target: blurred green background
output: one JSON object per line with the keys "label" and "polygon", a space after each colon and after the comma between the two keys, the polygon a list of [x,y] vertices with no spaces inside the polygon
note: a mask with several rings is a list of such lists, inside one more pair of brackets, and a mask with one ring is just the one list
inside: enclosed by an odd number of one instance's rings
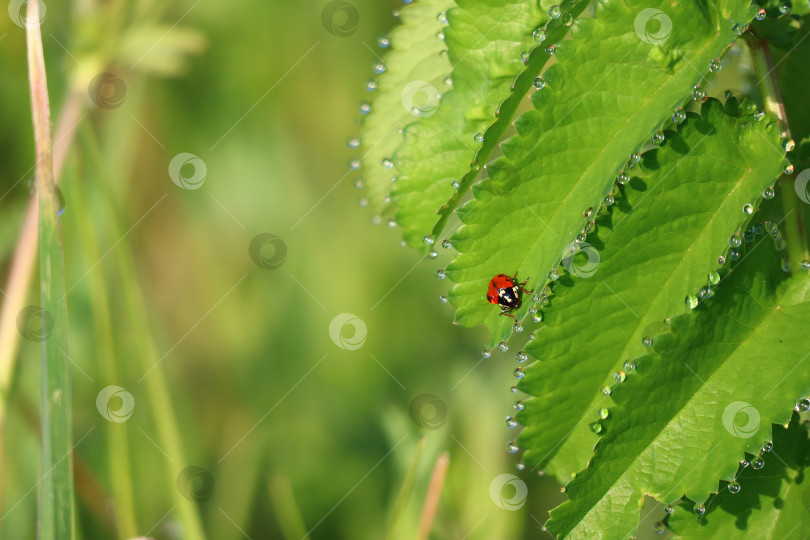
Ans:
{"label": "blurred green background", "polygon": [[[174,489],[191,498],[209,539],[270,538],[415,538],[434,460],[446,450],[451,461],[430,537],[482,539],[540,538],[547,511],[563,499],[555,480],[515,468],[520,456],[507,454],[506,443],[517,435],[503,421],[520,395],[511,393],[514,350],[480,362],[483,331],[454,327],[452,306],[438,302],[450,284],[434,277],[452,256],[445,249],[434,262],[400,246],[399,232],[379,224],[359,205],[346,140],[359,133],[358,103],[371,98],[365,84],[381,52],[376,41],[395,24],[393,1],[351,0],[359,19],[351,35],[339,36],[322,21],[327,1],[231,3],[213,0],[178,2],[81,0],[65,4],[49,2],[42,27],[57,142],[68,150],[60,180],[66,206],[62,216],[73,387],[77,522],[80,538],[124,538],[115,528],[124,511],[134,518],[137,533],[158,539],[184,538]],[[1,393],[5,404],[0,479],[0,538],[35,539],[38,463],[39,344],[17,338],[20,350],[0,364],[11,379]],[[34,152],[27,84],[25,34],[10,16],[0,16],[1,112],[0,235],[2,287],[6,287],[27,205]],[[180,189],[167,172],[172,158],[184,152],[199,156],[207,172],[197,190]],[[262,268],[249,257],[250,242],[259,234],[275,234],[287,248],[286,259],[275,269]],[[121,386],[135,400],[131,416],[119,422],[105,420],[96,397],[107,385]],[[342,349],[330,336],[330,322],[344,312],[357,316],[368,334],[358,349]],[[412,488],[394,523],[396,504],[421,437],[425,437]],[[161,436],[159,423],[175,417],[184,455],[174,455]],[[530,490],[524,504],[514,482],[491,496],[491,483],[501,474],[519,474]],[[116,81],[91,98],[95,76],[111,72]],[[172,400],[169,408],[153,392],[164,380]],[[37,304],[39,295],[35,274],[24,304]],[[106,405],[114,412],[127,405],[119,394]],[[353,327],[338,328],[345,343],[353,340]],[[505,510],[503,500],[519,501],[517,510]],[[131,492],[131,505],[113,494]],[[335,19],[338,28],[346,28],[351,19]],[[191,175],[200,170],[187,164],[182,174]],[[279,255],[265,245],[264,258]],[[65,124],[60,112],[75,111]]]}

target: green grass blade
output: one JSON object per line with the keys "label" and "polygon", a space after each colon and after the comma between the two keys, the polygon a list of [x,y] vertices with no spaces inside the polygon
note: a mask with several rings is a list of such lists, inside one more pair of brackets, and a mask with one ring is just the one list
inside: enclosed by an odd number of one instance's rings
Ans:
{"label": "green grass blade", "polygon": [[806,274],[791,276],[781,268],[781,254],[768,236],[760,236],[757,242],[751,243],[713,296],[690,313],[673,318],[668,328],[653,339],[653,352],[636,360],[636,369],[612,390],[609,417],[602,421],[603,433],[588,467],[566,486],[569,500],[551,512],[548,529],[564,538],[593,538],[597,533],[609,538],[622,538],[634,534],[641,500],[646,493],[667,504],[685,496],[702,505],[718,487],[718,480],[732,480],[745,453],[758,454],[764,442],[772,439],[772,423],[787,424],[797,399],[810,394],[810,347],[804,334],[810,321],[810,280]]}
{"label": "green grass blade", "polygon": [[[617,173],[626,165],[629,155],[640,150],[707,73],[712,59],[719,57],[736,38],[735,21],[748,21],[752,16],[751,4],[744,0],[729,1],[723,8],[701,4],[684,4],[675,9],[666,0],[597,3],[594,18],[577,18],[572,27],[572,38],[556,44],[558,63],[548,68],[543,76],[547,86],[532,95],[533,108],[515,122],[518,135],[502,143],[503,157],[488,166],[490,178],[473,187],[474,199],[456,211],[464,225],[452,239],[453,246],[462,253],[447,267],[447,276],[455,282],[449,297],[458,308],[455,321],[465,326],[486,325],[492,336],[491,345],[509,336],[512,321],[486,302],[485,294],[489,280],[496,273],[518,273],[531,279],[529,287],[544,286],[547,274],[559,264],[565,248],[585,226],[587,209],[597,208],[611,189]],[[653,44],[634,28],[643,9],[659,9],[670,21],[673,29],[664,43]],[[524,318],[530,306],[527,301],[516,314]]]}
{"label": "green grass blade", "polygon": [[[115,269],[122,282],[130,285],[123,288],[121,300],[129,336],[139,336],[122,354],[123,362],[131,361],[142,374],[149,373],[142,380],[145,395],[158,432],[157,443],[172,459],[168,467],[168,474],[164,474],[165,489],[170,493],[185,537],[191,540],[205,540],[205,535],[196,504],[184,497],[176,487],[176,479],[187,464],[176,415],[171,400],[168,386],[162,366],[157,365],[159,357],[149,324],[149,318],[135,270],[137,267],[128,242],[123,241],[114,251]],[[92,134],[88,130],[83,132],[87,137],[88,156],[103,196],[109,203],[105,215],[106,227],[117,238],[123,238],[123,230],[118,221],[118,215],[114,210],[116,206],[108,174],[97,143]]]}
{"label": "green grass blade", "polygon": [[[728,257],[728,241],[750,217],[742,209],[749,204],[752,211],[783,168],[784,153],[779,147],[779,131],[740,112],[737,100],[732,98],[725,106],[713,98],[703,105],[700,116],[690,112],[688,120],[675,131],[667,131],[664,145],[643,155],[641,166],[631,170],[630,181],[616,196],[616,202],[582,247],[588,262],[575,260],[571,272],[554,285],[554,298],[544,313],[546,325],[527,346],[525,351],[541,361],[527,368],[518,388],[534,397],[526,402],[526,408],[518,417],[528,427],[521,433],[519,443],[528,450],[524,457],[529,466],[543,467],[563,481],[585,466],[598,437],[588,429],[607,398],[598,391],[601,385],[613,385],[613,373],[622,369],[623,362],[647,353],[641,339],[655,333],[666,317],[686,312],[685,298],[710,285],[708,275],[717,271],[716,279],[728,271],[728,264],[718,264],[718,257]],[[572,365],[568,352],[584,348]],[[594,263],[593,275],[586,265]]]}
{"label": "green grass blade", "polygon": [[[42,334],[41,411],[41,480],[39,489],[38,539],[43,540],[70,540],[74,538],[74,497],[72,459],[72,421],[70,377],[68,360],[62,351],[68,351],[67,307],[65,300],[65,278],[59,217],[60,204],[54,179],[50,109],[40,28],[38,23],[28,23],[26,27],[29,77],[36,152],[36,178],[39,213],[39,242],[41,311],[38,315],[45,331],[50,319],[53,325],[51,334]],[[28,4],[27,21],[39,21],[39,2],[32,2]]]}

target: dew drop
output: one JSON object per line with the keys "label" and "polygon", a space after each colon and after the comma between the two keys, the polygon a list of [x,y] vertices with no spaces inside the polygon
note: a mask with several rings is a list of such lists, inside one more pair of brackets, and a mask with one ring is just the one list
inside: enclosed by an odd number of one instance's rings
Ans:
{"label": "dew drop", "polygon": [[545,32],[543,27],[537,27],[532,34],[534,41],[538,43],[542,43],[545,39],[546,37]]}
{"label": "dew drop", "polygon": [[753,204],[750,204],[750,203],[743,206],[743,213],[747,215],[752,215],[754,212],[754,208]]}
{"label": "dew drop", "polygon": [[446,275],[446,273],[443,269],[439,269],[436,273],[436,277],[440,280],[445,279]]}
{"label": "dew drop", "polygon": [[766,10],[764,9],[759,9],[756,14],[755,16],[756,20],[761,21],[765,19],[766,17]]}
{"label": "dew drop", "polygon": [[557,269],[555,268],[548,273],[548,279],[551,281],[556,281],[559,277],[559,275]]}
{"label": "dew drop", "polygon": [[759,456],[757,456],[751,460],[751,465],[752,469],[756,470],[760,470],[764,467],[765,463],[764,459]]}
{"label": "dew drop", "polygon": [[653,341],[652,337],[648,336],[646,336],[642,338],[642,344],[644,347],[648,347],[652,346],[653,342]]}
{"label": "dew drop", "polygon": [[502,341],[498,343],[497,347],[500,352],[507,352],[508,350],[508,346],[506,342]]}
{"label": "dew drop", "polygon": [[491,357],[491,352],[485,349],[485,350],[482,351],[482,355],[481,355],[483,359],[487,359]]}
{"label": "dew drop", "polygon": [[658,535],[662,535],[665,531],[665,527],[663,523],[660,521],[653,523],[652,529],[654,533]]}
{"label": "dew drop", "polygon": [[513,393],[517,393],[518,390],[516,386],[515,387],[514,385],[510,387],[510,392]]}
{"label": "dew drop", "polygon": [[519,447],[514,441],[510,441],[507,445],[507,452],[511,454],[517,453],[518,452],[520,448]]}
{"label": "dew drop", "polygon": [[367,207],[368,203],[368,202],[367,198],[363,197],[362,197],[358,199],[358,205],[362,208],[363,208]]}
{"label": "dew drop", "polygon": [[518,379],[522,379],[525,375],[525,371],[524,368],[519,366],[519,367],[515,368],[513,372],[514,377]]}
{"label": "dew drop", "polygon": [[474,134],[473,138],[474,142],[478,143],[482,143],[484,140],[484,135],[479,132],[478,132]]}
{"label": "dew drop", "polygon": [[710,71],[714,73],[719,72],[722,68],[721,64],[719,59],[713,59],[710,64]]}
{"label": "dew drop", "polygon": [[691,310],[696,308],[699,304],[699,300],[697,296],[693,295],[688,295],[685,299],[685,304],[687,308]]}
{"label": "dew drop", "polygon": [[615,200],[613,196],[614,195],[609,195],[604,198],[604,203],[606,206],[610,206],[614,204]]}
{"label": "dew drop", "polygon": [[390,45],[390,40],[387,36],[383,36],[379,38],[377,43],[380,48],[388,48]]}
{"label": "dew drop", "polygon": [[397,224],[396,220],[394,219],[389,219],[387,222],[388,227],[391,228],[396,228]]}
{"label": "dew drop", "polygon": [[562,12],[560,6],[558,5],[553,5],[550,9],[549,7],[548,14],[550,19],[557,19],[561,16]]}
{"label": "dew drop", "polygon": [[425,246],[430,246],[434,244],[434,240],[432,236],[433,235],[425,235],[423,238],[423,242]]}
{"label": "dew drop", "polygon": [[369,80],[366,84],[366,89],[368,92],[372,92],[376,90],[377,88],[377,82],[373,80]]}
{"label": "dew drop", "polygon": [[801,263],[801,268],[804,270],[810,270],[810,260],[803,260]]}
{"label": "dew drop", "polygon": [[513,333],[518,334],[522,333],[524,329],[523,325],[519,322],[516,322],[513,326]]}
{"label": "dew drop", "polygon": [[619,370],[613,374],[614,381],[617,383],[621,383],[625,381],[626,379],[626,372],[623,370]]}
{"label": "dew drop", "polygon": [[697,505],[694,507],[694,511],[697,515],[702,516],[704,515],[706,511],[705,506],[701,505]]}
{"label": "dew drop", "polygon": [[763,445],[761,449],[761,453],[766,453],[772,451],[773,447],[773,442],[769,440],[763,444]]}
{"label": "dew drop", "polygon": [[444,25],[448,24],[448,20],[447,17],[446,12],[442,11],[437,16],[437,20],[440,24]]}
{"label": "dew drop", "polygon": [[662,144],[664,142],[665,138],[663,131],[659,131],[655,133],[654,133],[651,138],[651,143],[657,146]]}
{"label": "dew drop", "polygon": [[359,190],[364,188],[364,182],[362,179],[358,178],[355,182],[354,184],[355,188]]}
{"label": "dew drop", "polygon": [[745,26],[739,23],[735,23],[732,27],[732,31],[737,35],[742,35],[742,34],[745,30]]}
{"label": "dew drop", "polygon": [[741,246],[742,242],[740,235],[736,233],[730,237],[728,241],[729,246],[733,248],[737,248]]}
{"label": "dew drop", "polygon": [[695,85],[692,89],[691,94],[692,99],[696,101],[701,100],[705,97],[705,92],[699,85]]}
{"label": "dew drop", "polygon": [[362,102],[359,107],[359,110],[361,114],[366,115],[371,112],[371,105],[367,102]]}
{"label": "dew drop", "polygon": [[728,491],[733,494],[735,494],[739,493],[741,489],[741,485],[736,481],[732,481],[727,487],[728,487]]}
{"label": "dew drop", "polygon": [[434,251],[436,250],[432,250],[428,253],[428,257],[431,259],[434,259],[438,257],[438,252]]}
{"label": "dew drop", "polygon": [[354,149],[358,148],[360,144],[360,140],[357,138],[350,138],[347,143],[350,149]]}
{"label": "dew drop", "polygon": [[546,46],[545,52],[550,56],[555,54],[556,50],[555,46],[553,44]]}
{"label": "dew drop", "polygon": [[459,181],[455,180],[454,180],[452,181],[451,182],[451,187],[455,189],[457,189],[461,186],[460,185]]}
{"label": "dew drop", "polygon": [[525,470],[526,466],[523,462],[520,462],[515,465],[517,471],[521,472]]}
{"label": "dew drop", "polygon": [[[542,312],[538,312],[532,315],[532,322],[539,323],[543,321],[543,314]],[[532,335],[532,339],[534,338]]]}
{"label": "dew drop", "polygon": [[753,116],[756,121],[760,121],[764,119],[765,117],[765,113],[762,111],[756,111]]}
{"label": "dew drop", "polygon": [[794,140],[790,138],[786,138],[781,141],[782,147],[785,152],[789,152],[793,150],[795,148],[795,144]]}
{"label": "dew drop", "polygon": [[447,297],[443,296],[439,296],[439,299],[440,303],[444,304],[447,303],[448,300]]}
{"label": "dew drop", "polygon": [[449,239],[444,239],[442,242],[442,248],[447,249],[451,248],[452,247],[452,243],[451,242]]}
{"label": "dew drop", "polygon": [[778,9],[781,15],[785,15],[790,14],[791,10],[792,10],[792,6],[791,2],[782,2],[778,7]]}
{"label": "dew drop", "polygon": [[670,505],[668,505],[665,509],[666,514],[671,515],[674,513],[674,508]]}
{"label": "dew drop", "polygon": [[800,412],[807,412],[810,408],[810,399],[805,397],[798,400],[796,407],[797,411]]}
{"label": "dew drop", "polygon": [[786,175],[792,175],[795,169],[793,165],[791,164],[787,164],[783,170],[783,174]]}
{"label": "dew drop", "polygon": [[518,411],[522,411],[525,409],[525,405],[524,401],[520,400],[517,400],[514,405],[514,409]]}
{"label": "dew drop", "polygon": [[349,162],[349,166],[351,170],[356,170],[360,168],[361,166],[361,161],[358,159],[354,159]]}
{"label": "dew drop", "polygon": [[516,427],[517,425],[517,421],[511,416],[506,416],[506,426],[511,429]]}
{"label": "dew drop", "polygon": [[600,392],[604,395],[607,396],[611,395],[612,391],[611,388],[605,385],[604,385],[600,388]]}
{"label": "dew drop", "polygon": [[686,118],[686,113],[682,108],[678,108],[673,112],[672,116],[672,120],[674,124],[678,125],[684,122]]}
{"label": "dew drop", "polygon": [[516,354],[516,360],[521,363],[526,361],[528,359],[528,355],[522,350]]}
{"label": "dew drop", "polygon": [[529,62],[530,57],[530,53],[527,51],[523,51],[520,55],[521,62],[524,64],[528,64]]}
{"label": "dew drop", "polygon": [[380,62],[379,62],[374,65],[374,66],[373,70],[375,74],[381,74],[385,72],[386,71],[386,67],[384,63]]}
{"label": "dew drop", "polygon": [[712,297],[713,295],[713,290],[710,286],[705,286],[700,289],[699,293],[701,298],[703,299],[707,299]]}
{"label": "dew drop", "polygon": [[443,81],[445,85],[452,88],[453,86],[453,82],[451,77],[449,76],[448,76],[444,78]]}
{"label": "dew drop", "polygon": [[544,79],[542,77],[538,76],[533,81],[533,86],[534,88],[539,90],[544,88],[546,84]]}
{"label": "dew drop", "polygon": [[624,362],[623,366],[625,371],[631,371],[635,369],[636,365],[634,361],[630,359],[629,359]]}
{"label": "dew drop", "polygon": [[590,430],[594,433],[598,434],[602,432],[603,428],[602,424],[598,422],[594,422],[589,425]]}
{"label": "dew drop", "polygon": [[583,217],[586,219],[590,219],[593,217],[594,213],[594,209],[593,207],[589,207],[588,209],[583,212]]}
{"label": "dew drop", "polygon": [[775,195],[775,191],[773,187],[769,187],[764,190],[762,194],[763,198],[768,200],[773,199]]}
{"label": "dew drop", "polygon": [[389,158],[384,158],[381,160],[381,164],[384,168],[389,169],[393,167],[394,165],[393,161]]}
{"label": "dew drop", "polygon": [[628,182],[628,178],[627,174],[623,171],[618,174],[616,178],[616,182],[620,185],[624,185]]}
{"label": "dew drop", "polygon": [[445,40],[445,36],[444,32],[440,31],[435,34],[435,35],[438,40],[443,41]]}
{"label": "dew drop", "polygon": [[609,409],[605,408],[601,408],[597,411],[597,415],[599,419],[603,420],[608,418],[609,414]]}
{"label": "dew drop", "polygon": [[718,265],[722,265],[726,263],[726,259],[724,255],[723,257],[722,255],[718,257],[717,261]]}

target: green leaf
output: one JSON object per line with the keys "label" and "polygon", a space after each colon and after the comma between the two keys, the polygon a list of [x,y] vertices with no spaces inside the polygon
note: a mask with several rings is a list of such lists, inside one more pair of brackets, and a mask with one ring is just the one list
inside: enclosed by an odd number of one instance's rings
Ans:
{"label": "green leaf", "polygon": [[[783,167],[784,154],[779,148],[779,133],[739,111],[737,99],[730,99],[725,110],[720,102],[711,98],[703,105],[700,116],[689,112],[688,120],[675,131],[667,131],[664,146],[645,153],[640,167],[629,171],[630,181],[618,194],[608,214],[598,220],[599,230],[577,246],[588,259],[566,258],[566,267],[572,272],[553,286],[555,297],[544,315],[547,324],[525,350],[542,361],[529,367],[518,388],[532,396],[519,418],[527,427],[519,436],[526,463],[566,479],[585,465],[598,438],[589,428],[605,398],[597,389],[613,382],[613,373],[621,369],[624,361],[645,354],[642,338],[655,335],[665,317],[688,311],[684,299],[708,285],[708,273],[717,272],[716,279],[729,270],[718,263],[719,256],[728,257],[728,240],[740,231],[740,224],[748,218],[743,208],[754,210],[763,190],[771,186]],[[582,350],[573,365],[567,353]]]}
{"label": "green leaf", "polygon": [[523,69],[522,52],[531,50],[535,43],[531,34],[546,18],[537,2],[521,0],[499,0],[484,2],[477,0],[459,0],[458,6],[447,12],[448,25],[444,32],[449,57],[453,66],[452,89],[443,95],[435,114],[405,128],[405,144],[397,150],[394,161],[399,172],[394,193],[398,208],[397,223],[402,226],[405,240],[412,245],[421,245],[424,237],[431,234],[437,219],[436,210],[455,193],[452,182],[459,182],[470,168],[480,142],[475,140],[475,134],[483,134],[496,119],[495,112],[499,104],[509,93],[512,82]]}
{"label": "green leaf", "polygon": [[810,491],[805,480],[805,469],[810,463],[810,441],[808,437],[807,424],[801,424],[795,413],[788,428],[778,425],[773,428],[773,449],[760,455],[765,464],[763,469],[755,470],[749,465],[737,475],[735,487],[736,493],[729,492],[728,484],[723,485],[719,493],[706,506],[706,513],[699,520],[693,511],[693,503],[685,500],[665,522],[679,537],[697,540],[742,540],[753,537],[770,538],[810,538]]}
{"label": "green leaf", "polygon": [[[531,95],[535,109],[523,114],[515,124],[518,134],[501,145],[505,156],[488,166],[490,178],[473,188],[474,199],[457,211],[464,225],[453,238],[453,244],[461,253],[448,268],[447,275],[456,283],[449,296],[458,309],[455,321],[466,326],[486,324],[492,335],[491,345],[508,336],[512,325],[484,297],[489,279],[496,273],[518,273],[525,278],[531,276],[531,286],[543,286],[546,274],[559,264],[564,249],[585,225],[584,211],[597,207],[610,190],[615,177],[633,152],[638,151],[703,77],[713,59],[720,56],[736,37],[735,22],[750,20],[754,11],[745,0],[728,1],[724,7],[688,4],[673,9],[667,1],[598,3],[594,19],[578,19],[571,30],[573,39],[556,43],[558,62],[545,72],[546,87]],[[642,13],[646,9],[658,9],[671,24],[670,34],[659,39],[660,28],[642,24],[650,12]],[[522,319],[529,307],[527,301],[516,314]]]}
{"label": "green leaf", "polygon": [[367,187],[366,196],[373,212],[378,213],[382,211],[393,186],[392,180],[398,173],[395,167],[387,168],[382,164],[383,160],[390,160],[396,149],[403,141],[401,131],[405,126],[435,113],[440,92],[448,86],[442,81],[450,75],[451,66],[448,57],[439,53],[447,47],[436,35],[443,27],[439,14],[455,5],[454,0],[421,0],[401,8],[399,19],[402,24],[391,32],[389,39],[390,52],[384,58],[385,71],[378,77],[372,86],[374,94],[370,112],[364,121],[359,149],[362,154],[363,182]]}
{"label": "green leaf", "polygon": [[602,435],[589,466],[567,485],[569,500],[553,511],[547,528],[565,538],[623,538],[634,533],[641,499],[645,493],[667,503],[685,496],[701,505],[718,487],[718,479],[731,481],[745,452],[755,454],[771,436],[771,423],[787,424],[796,400],[810,392],[810,347],[803,333],[810,322],[810,278],[803,272],[792,277],[781,269],[781,256],[770,237],[766,235],[756,237],[711,298],[702,302],[693,312],[673,318],[663,334],[654,337],[652,353],[636,360],[637,367],[624,383],[613,386],[609,417],[602,422]]}

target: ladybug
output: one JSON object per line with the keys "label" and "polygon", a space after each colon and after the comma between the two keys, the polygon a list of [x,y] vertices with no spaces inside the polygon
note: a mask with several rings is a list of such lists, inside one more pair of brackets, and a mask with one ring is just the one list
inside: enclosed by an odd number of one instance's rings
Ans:
{"label": "ladybug", "polygon": [[517,323],[517,319],[511,312],[521,307],[522,293],[532,294],[533,290],[529,291],[523,287],[529,280],[517,283],[517,271],[513,278],[503,274],[498,274],[491,279],[488,290],[487,298],[490,303],[500,305],[502,309],[500,314],[512,317]]}

